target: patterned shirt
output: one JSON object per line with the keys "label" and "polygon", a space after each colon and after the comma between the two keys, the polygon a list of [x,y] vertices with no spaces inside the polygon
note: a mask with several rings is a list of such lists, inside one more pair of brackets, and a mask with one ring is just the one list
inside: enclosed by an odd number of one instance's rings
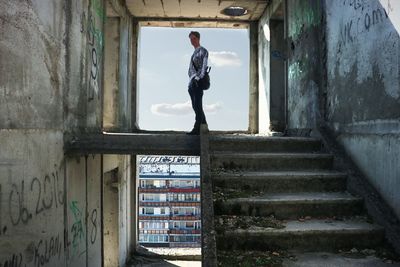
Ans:
{"label": "patterned shirt", "polygon": [[[208,59],[208,51],[204,47],[200,46],[195,49],[195,50],[191,58],[191,59],[188,72],[189,79],[189,83],[193,78],[196,78],[196,80],[203,78],[205,74],[207,69]],[[193,64],[194,63],[197,69],[197,72]]]}

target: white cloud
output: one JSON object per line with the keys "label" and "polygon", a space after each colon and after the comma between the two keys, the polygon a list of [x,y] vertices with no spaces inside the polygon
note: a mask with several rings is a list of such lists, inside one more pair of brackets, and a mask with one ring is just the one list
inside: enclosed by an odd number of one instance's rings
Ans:
{"label": "white cloud", "polygon": [[[163,116],[182,116],[191,115],[194,113],[193,112],[190,100],[186,102],[182,103],[170,104],[166,103],[154,104],[151,107],[151,112],[156,115]],[[206,105],[203,106],[205,112],[209,114],[214,114],[223,107],[221,102],[217,102],[217,103]]]}
{"label": "white cloud", "polygon": [[234,52],[224,51],[216,52],[210,51],[209,54],[209,60],[214,66],[219,67],[229,66],[236,67],[240,67],[242,64],[241,60],[238,55]]}
{"label": "white cloud", "polygon": [[223,106],[221,102],[218,102],[213,104],[207,105],[204,106],[204,111],[209,114],[215,114],[218,110],[222,109],[222,105]]}

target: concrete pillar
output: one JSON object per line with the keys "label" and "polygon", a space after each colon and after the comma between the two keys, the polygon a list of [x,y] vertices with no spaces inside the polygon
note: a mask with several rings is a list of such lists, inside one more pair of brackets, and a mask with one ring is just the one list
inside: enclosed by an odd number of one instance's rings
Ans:
{"label": "concrete pillar", "polygon": [[269,24],[271,37],[270,46],[271,53],[270,64],[270,102],[270,130],[283,132],[285,128],[285,73],[285,61],[286,43],[284,37],[284,19],[272,19]]}
{"label": "concrete pillar", "polygon": [[116,156],[106,155],[108,156],[104,156],[103,179],[103,198],[104,196],[103,204],[104,202],[103,212],[104,222],[103,220],[104,228],[104,245],[103,249],[104,253],[104,267],[111,267],[118,266],[119,258],[119,251],[118,218],[118,168],[110,169],[109,171],[109,166],[116,166],[112,163],[116,162]]}
{"label": "concrete pillar", "polygon": [[130,185],[129,189],[130,195],[129,193],[130,199],[130,229],[129,234],[130,240],[129,245],[129,250],[131,253],[135,251],[138,245],[138,239],[139,237],[137,229],[138,229],[138,200],[137,202],[138,196],[138,181],[137,177],[138,169],[137,160],[137,156],[132,155],[130,164],[131,168]]}
{"label": "concrete pillar", "polygon": [[102,208],[101,204],[102,176],[102,171],[101,167],[102,163],[102,155],[88,155],[86,163],[86,190],[87,188],[86,197],[86,216],[87,220],[86,227],[86,236],[87,258],[87,267],[96,267],[101,266],[102,260],[102,232],[101,214]]}
{"label": "concrete pillar", "polygon": [[131,72],[130,74],[131,78],[131,82],[130,86],[131,90],[131,125],[132,131],[139,130],[138,121],[138,77],[137,79],[138,73],[138,68],[139,56],[138,52],[139,48],[140,29],[139,22],[136,20],[132,19],[132,37],[130,42],[131,46],[130,50],[131,52]]}
{"label": "concrete pillar", "polygon": [[119,62],[119,95],[118,93],[119,101],[119,130],[124,132],[130,130],[130,126],[131,120],[130,115],[131,105],[130,101],[131,97],[131,89],[127,86],[130,84],[129,80],[130,56],[129,58],[130,50],[130,42],[129,42],[131,34],[130,30],[131,28],[130,18],[126,16],[120,18],[120,39]]}
{"label": "concrete pillar", "polygon": [[250,44],[250,64],[249,68],[250,72],[249,77],[250,82],[249,87],[249,133],[258,133],[259,129],[258,122],[259,111],[258,98],[259,100],[258,91],[258,22],[251,22],[249,30]]}
{"label": "concrete pillar", "polygon": [[118,99],[119,83],[119,76],[118,72],[119,66],[119,27],[120,21],[119,17],[108,17],[106,21],[105,30],[105,49],[104,80],[103,120],[103,129],[108,130],[114,129],[118,127],[118,109],[119,103]]}

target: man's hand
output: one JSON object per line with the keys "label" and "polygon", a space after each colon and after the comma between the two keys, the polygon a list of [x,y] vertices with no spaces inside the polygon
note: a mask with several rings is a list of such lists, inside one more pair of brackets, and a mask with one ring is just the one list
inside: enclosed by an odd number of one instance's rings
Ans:
{"label": "man's hand", "polygon": [[191,82],[192,86],[197,87],[198,87],[198,79],[197,78],[199,77],[194,77],[196,78],[193,78]]}

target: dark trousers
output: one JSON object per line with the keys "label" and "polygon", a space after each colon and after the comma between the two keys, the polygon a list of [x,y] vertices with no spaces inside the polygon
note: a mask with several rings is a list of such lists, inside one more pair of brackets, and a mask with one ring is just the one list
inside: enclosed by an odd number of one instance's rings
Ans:
{"label": "dark trousers", "polygon": [[204,113],[202,104],[203,92],[202,88],[199,87],[196,81],[193,80],[189,85],[189,89],[188,91],[191,98],[192,107],[195,113],[195,122],[194,126],[195,130],[200,128],[200,124],[206,124],[206,118]]}

